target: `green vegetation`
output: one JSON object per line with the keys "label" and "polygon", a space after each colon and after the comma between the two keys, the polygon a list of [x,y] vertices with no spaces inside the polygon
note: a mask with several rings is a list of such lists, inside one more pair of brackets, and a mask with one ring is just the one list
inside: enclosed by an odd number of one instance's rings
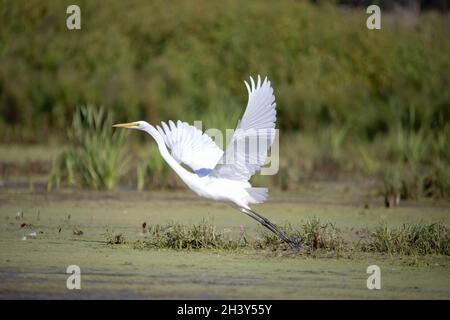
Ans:
{"label": "green vegetation", "polygon": [[[442,136],[432,137],[421,132],[408,134],[400,129],[383,141],[383,147],[375,144],[373,149],[369,150],[361,145],[357,147],[346,147],[344,142],[348,132],[342,130],[326,129],[319,136],[319,152],[309,152],[311,144],[305,143],[307,150],[293,138],[282,141],[281,147],[291,152],[281,154],[280,173],[267,182],[286,190],[299,188],[303,176],[317,172],[329,178],[345,171],[358,172],[366,176],[375,175],[382,176],[383,185],[380,189],[385,198],[387,206],[398,205],[400,199],[417,199],[422,196],[429,196],[447,198],[450,194],[450,171],[445,159],[450,159],[448,141]],[[96,189],[111,189],[117,186],[122,178],[131,176],[125,169],[126,161],[125,154],[134,154],[136,159],[130,166],[135,168],[136,190],[147,188],[176,188],[182,186],[176,176],[162,159],[156,146],[148,141],[149,153],[135,152],[130,144],[125,143],[125,134],[123,130],[112,129],[112,114],[103,108],[81,107],[75,111],[71,130],[68,135],[69,150],[61,154],[53,165],[53,169],[50,175],[48,187],[59,186],[62,180],[68,186],[90,187]],[[356,157],[359,153],[359,160],[353,160],[353,167],[349,157]],[[305,154],[300,159],[297,154]]]}
{"label": "green vegetation", "polygon": [[159,225],[159,224],[150,226],[144,232],[149,234],[145,236],[146,240],[139,240],[134,244],[136,248],[160,248],[183,249],[199,249],[203,248],[209,249],[213,248],[220,249],[236,249],[247,245],[243,233],[238,239],[226,238],[224,231],[218,231],[215,226],[203,220],[202,222],[188,226],[182,225],[178,223],[170,223],[166,225]]}
{"label": "green vegetation", "polygon": [[116,245],[128,243],[127,242],[126,238],[122,233],[118,234],[112,234],[112,233],[108,231],[107,234],[107,239],[106,243],[110,245]]}
{"label": "green vegetation", "polygon": [[371,235],[371,242],[365,245],[366,249],[370,251],[381,252],[392,254],[417,255],[437,254],[450,255],[450,229],[441,223],[434,223],[430,224],[405,224],[397,228],[388,228],[386,224],[378,226]]}
{"label": "green vegetation", "polygon": [[[114,111],[120,119],[144,118],[152,122],[169,119],[184,119],[188,121],[203,119],[205,114],[241,111],[246,99],[242,81],[252,74],[267,74],[274,84],[279,108],[279,124],[282,129],[315,132],[332,125],[348,130],[350,135],[367,140],[391,131],[399,125],[406,129],[439,132],[448,122],[450,96],[448,86],[450,44],[446,24],[447,15],[431,12],[420,15],[409,25],[397,16],[384,19],[382,32],[369,31],[365,26],[366,11],[359,9],[343,10],[331,5],[313,5],[296,1],[266,4],[256,1],[216,3],[201,1],[193,5],[188,1],[113,1],[107,6],[87,1],[79,1],[83,14],[82,31],[69,33],[63,22],[66,3],[62,1],[45,1],[36,6],[23,1],[2,1],[2,18],[0,71],[1,87],[0,111],[4,129],[17,128],[42,131],[42,123],[49,124],[49,130],[65,130],[77,104],[101,104]],[[227,119],[230,126],[238,119]]]}
{"label": "green vegetation", "polygon": [[[233,238],[223,230],[218,230],[216,226],[204,220],[199,223],[188,226],[177,223],[169,223],[165,225],[156,224],[143,229],[145,238],[133,242],[133,247],[139,249],[149,248],[154,249],[217,249],[226,250],[249,249],[276,250],[291,251],[291,253],[312,254],[330,253],[337,257],[341,257],[343,252],[349,254],[361,252],[384,253],[400,255],[410,255],[414,256],[427,255],[443,255],[450,256],[450,229],[442,223],[420,224],[404,224],[400,227],[389,228],[385,223],[378,225],[372,233],[365,230],[353,230],[351,232],[359,235],[356,241],[347,241],[350,235],[343,232],[332,223],[322,223],[317,217],[307,221],[298,227],[288,226],[282,228],[290,238],[298,239],[304,247],[299,252],[293,251],[274,234],[264,229],[259,228],[256,236],[247,235],[241,226],[241,232]],[[121,233],[116,235],[107,234],[107,244],[123,244],[127,242]]]}
{"label": "green vegetation", "polygon": [[66,182],[68,186],[88,187],[96,189],[112,189],[116,187],[126,162],[126,150],[124,149],[126,132],[122,130],[115,130],[112,128],[113,122],[112,114],[107,112],[102,108],[95,109],[92,105],[88,107],[84,106],[77,109],[74,114],[72,126],[68,134],[67,141],[69,145],[66,151],[61,154],[57,159],[50,174],[48,188],[51,189],[53,185],[59,186],[61,181]]}
{"label": "green vegetation", "polygon": [[[338,258],[341,250],[342,252],[345,243],[339,228],[337,228],[333,223],[322,223],[317,217],[308,220],[298,227],[294,227],[290,225],[284,227],[286,234],[290,237],[299,240],[303,247],[301,252],[309,253],[309,254],[319,250],[323,252],[333,252]],[[287,250],[287,246],[276,236],[266,230],[261,230],[255,247],[263,249],[272,248],[272,249],[281,247]]]}
{"label": "green vegetation", "polygon": [[[2,27],[0,34],[0,139],[4,142],[42,142],[50,136],[59,136],[58,143],[67,144],[66,133],[77,105],[102,105],[122,121],[144,119],[152,123],[171,119],[204,120],[203,127],[233,128],[245,105],[246,95],[243,80],[254,74],[268,75],[274,85],[278,109],[278,126],[281,130],[280,172],[276,177],[261,178],[264,182],[285,190],[297,190],[306,179],[324,177],[335,179],[348,174],[377,179],[381,193],[386,197],[399,195],[402,199],[428,197],[448,198],[450,194],[450,92],[448,88],[450,69],[450,43],[447,30],[448,13],[426,12],[416,16],[411,13],[408,19],[391,12],[386,12],[382,31],[369,31],[365,26],[366,13],[360,8],[343,9],[326,2],[316,5],[298,1],[264,4],[258,1],[196,2],[194,6],[190,1],[111,1],[108,6],[89,1],[79,1],[83,14],[81,31],[68,31],[62,22],[67,4],[63,1],[42,1],[36,6],[25,1],[0,1]],[[138,189],[179,187],[178,181],[152,150],[150,160],[147,153],[134,152],[148,147],[151,143],[141,134],[142,147],[128,150],[137,159],[124,171],[133,181],[125,181]],[[83,178],[71,185],[111,188],[116,182],[94,182],[95,178]]]}
{"label": "green vegetation", "polygon": [[[434,221],[442,221],[442,225],[449,227],[448,206],[440,207],[424,202],[416,207],[412,202],[405,206],[387,210],[380,205],[367,210],[355,205],[354,192],[349,193],[321,190],[307,200],[298,197],[286,198],[290,193],[284,192],[274,196],[258,210],[280,226],[288,223],[312,245],[315,238],[325,236],[323,244],[311,250],[306,246],[302,253],[296,253],[275,242],[263,248],[256,246],[265,241],[263,233],[256,222],[226,205],[197,199],[188,192],[177,191],[165,192],[54,191],[50,193],[36,191],[3,189],[0,195],[0,275],[0,298],[145,298],[199,298],[294,299],[331,298],[348,299],[448,299],[450,295],[448,280],[450,276],[449,254],[437,254],[435,250],[416,252],[382,252],[376,248],[363,250],[365,242],[378,243],[371,233],[376,233],[382,220],[391,230],[402,230],[403,223],[412,228],[401,233],[415,235],[412,226],[420,223],[424,228],[420,243],[429,245],[436,239],[448,239],[448,230],[445,236],[443,227],[430,227]],[[80,266],[82,274],[82,290],[67,290],[65,269],[72,264]],[[380,266],[382,273],[382,290],[366,290],[367,267],[374,264]],[[200,241],[191,243],[206,246],[196,249],[176,248],[174,238],[188,240],[194,238]],[[245,235],[238,248],[208,246],[213,241],[239,241],[243,230]],[[173,240],[152,246],[144,244],[156,244],[151,236],[157,228],[162,241],[164,233],[170,234]],[[333,251],[328,244],[339,243],[344,240],[343,249]],[[320,200],[330,191],[327,201]],[[388,244],[396,246],[394,238]],[[37,236],[27,236],[35,231]],[[164,228],[174,226],[171,231]],[[334,221],[332,225],[324,221]]]}
{"label": "green vegetation", "polygon": [[143,156],[145,158],[137,165],[136,174],[136,189],[140,191],[146,189],[175,188],[183,184],[177,179],[171,168],[167,164],[161,156],[156,144],[151,143],[145,148],[148,149]]}

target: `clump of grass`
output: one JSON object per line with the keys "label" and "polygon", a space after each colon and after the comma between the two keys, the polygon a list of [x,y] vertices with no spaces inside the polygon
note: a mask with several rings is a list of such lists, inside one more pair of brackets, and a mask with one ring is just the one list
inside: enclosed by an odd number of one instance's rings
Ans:
{"label": "clump of grass", "polygon": [[343,238],[341,236],[341,231],[337,228],[335,224],[329,222],[327,223],[323,223],[317,218],[315,218],[309,221],[308,221],[302,225],[302,230],[303,230],[301,239],[305,245],[309,247],[311,251],[312,250],[324,249],[325,250],[340,250],[343,248],[344,242]]}
{"label": "clump of grass", "polygon": [[134,247],[147,248],[159,248],[182,249],[220,248],[221,249],[236,249],[246,244],[242,236],[240,240],[235,240],[225,237],[225,232],[218,231],[215,226],[211,225],[204,220],[202,222],[189,226],[182,225],[177,223],[170,223],[167,225],[156,225],[148,227],[148,235],[146,240],[141,240],[136,243]]}
{"label": "clump of grass", "polygon": [[[389,228],[385,225],[380,225],[373,231],[363,229],[364,232],[358,233],[360,241],[345,241],[343,231],[330,222],[322,222],[317,217],[297,226],[287,225],[281,228],[289,237],[299,240],[303,247],[301,251],[292,251],[292,253],[299,253],[314,256],[323,255],[340,257],[345,254],[352,258],[356,253],[376,253],[396,255],[422,256],[431,255],[450,255],[450,229],[441,223],[423,224],[406,224],[396,228]],[[213,225],[204,220],[199,223],[191,225],[182,225],[178,223],[171,223],[164,225],[159,224],[151,226],[145,225],[145,238],[131,243],[135,249],[169,249],[184,250],[207,249],[234,250],[245,249],[279,251],[284,250],[289,250],[289,245],[285,243],[277,236],[268,230],[260,228],[255,236],[246,235],[246,231],[242,225],[240,234],[234,238],[228,236],[225,230],[220,231]],[[116,234],[107,232],[107,244],[124,244],[129,243],[123,234]]]}
{"label": "clump of grass", "polygon": [[[300,228],[296,229],[291,224],[281,229],[291,238],[299,240],[306,252],[311,253],[319,250],[322,251],[334,251],[338,253],[344,249],[345,243],[341,235],[341,231],[332,223],[323,223],[317,218],[313,218],[300,225]],[[259,239],[255,247],[264,248],[270,247],[274,248],[287,246],[274,234],[268,231],[260,229],[259,234]]]}
{"label": "clump of grass", "polygon": [[400,227],[394,228],[390,228],[385,224],[380,225],[369,235],[369,242],[362,246],[363,251],[369,251],[393,254],[408,255],[450,255],[450,229],[441,223],[432,223],[430,224],[404,224]]}
{"label": "clump of grass", "polygon": [[59,187],[62,182],[69,186],[84,187],[88,187],[94,189],[113,189],[118,184],[126,159],[124,147],[125,141],[125,130],[116,130],[112,129],[113,121],[112,113],[107,111],[103,107],[97,108],[90,106],[81,106],[74,112],[72,126],[69,130],[67,140],[69,144],[68,149],[64,151],[54,164],[49,179],[48,188],[50,189],[54,186]]}
{"label": "clump of grass", "polygon": [[125,244],[129,243],[128,242],[124,234],[123,233],[115,234],[108,231],[107,234],[107,244],[112,245]]}

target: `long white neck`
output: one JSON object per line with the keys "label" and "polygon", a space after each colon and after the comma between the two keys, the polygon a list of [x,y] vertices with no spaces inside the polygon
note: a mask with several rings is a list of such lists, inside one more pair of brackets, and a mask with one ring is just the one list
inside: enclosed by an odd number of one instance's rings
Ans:
{"label": "long white neck", "polygon": [[194,174],[190,172],[180,165],[172,156],[169,152],[161,134],[152,126],[152,125],[148,124],[141,129],[146,132],[153,137],[157,144],[162,157],[168,164],[180,177],[187,185],[191,181]]}

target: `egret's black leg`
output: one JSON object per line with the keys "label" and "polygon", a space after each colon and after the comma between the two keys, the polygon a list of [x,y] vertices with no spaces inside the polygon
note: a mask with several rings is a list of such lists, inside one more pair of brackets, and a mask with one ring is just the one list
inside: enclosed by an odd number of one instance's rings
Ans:
{"label": "egret's black leg", "polygon": [[240,211],[259,222],[260,223],[265,227],[274,233],[284,241],[289,244],[290,247],[294,249],[298,249],[302,248],[300,243],[297,239],[293,239],[289,238],[286,234],[275,225],[266,218],[263,216],[255,212],[255,211],[244,208],[240,208]]}

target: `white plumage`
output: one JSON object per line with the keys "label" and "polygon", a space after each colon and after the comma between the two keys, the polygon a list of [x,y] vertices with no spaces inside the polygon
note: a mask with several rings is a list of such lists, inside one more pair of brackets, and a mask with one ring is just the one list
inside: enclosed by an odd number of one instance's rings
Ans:
{"label": "white plumage", "polygon": [[171,151],[172,156],[180,163],[183,163],[190,167],[192,170],[197,171],[204,168],[211,169],[214,167],[222,156],[223,152],[209,136],[193,126],[178,120],[176,125],[171,120],[168,125],[164,122],[161,123],[162,127],[156,126],[157,129],[163,138],[166,145]]}
{"label": "white plumage", "polygon": [[[291,245],[297,243],[288,238],[284,233],[262,216],[250,209],[249,204],[265,202],[268,192],[267,188],[255,188],[250,185],[249,180],[261,167],[265,163],[268,150],[274,141],[276,116],[276,105],[270,81],[266,77],[262,83],[259,75],[256,82],[250,76],[250,83],[244,82],[248,92],[248,100],[245,112],[239,122],[230,142],[224,153],[210,137],[195,127],[185,122],[177,121],[177,123],[170,121],[155,127],[144,121],[114,125],[117,127],[122,127],[143,130],[152,136],[158,144],[161,155],[187,185],[200,196],[215,200],[228,202],[234,205],[242,212],[255,219],[274,232]],[[184,164],[191,168],[192,172],[179,165]]]}
{"label": "white plumage", "polygon": [[[275,135],[276,107],[275,99],[271,85],[267,78],[262,83],[259,75],[257,85],[250,76],[251,86],[245,81],[249,96],[246,110],[236,129],[230,142],[220,162],[214,169],[212,176],[237,180],[244,180],[248,181],[259,169],[265,163],[268,149],[272,145]],[[246,148],[245,141],[253,140],[253,143],[248,144],[254,148]],[[261,141],[265,143],[262,148],[256,148],[261,146]]]}
{"label": "white plumage", "polygon": [[[261,83],[261,79],[258,75],[258,81],[255,85],[254,79],[250,78],[251,85],[245,82],[248,92],[248,102],[244,115],[239,122],[225,153],[215,143],[206,133],[202,133],[199,129],[185,122],[178,120],[176,124],[170,120],[168,126],[164,121],[156,128],[163,138],[166,145],[171,151],[172,156],[180,163],[184,163],[191,168],[194,172],[202,174],[207,172],[213,177],[248,181],[253,174],[265,163],[268,149],[272,144],[275,136],[276,106],[272,88],[267,78]],[[258,148],[261,144],[264,148]]]}

